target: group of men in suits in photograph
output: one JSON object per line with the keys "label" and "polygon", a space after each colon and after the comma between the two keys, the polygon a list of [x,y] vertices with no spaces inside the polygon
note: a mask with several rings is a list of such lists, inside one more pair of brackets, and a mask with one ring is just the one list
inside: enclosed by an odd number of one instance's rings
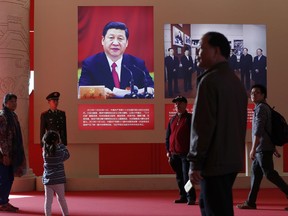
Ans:
{"label": "group of men in suits in photograph", "polygon": [[229,63],[234,72],[240,71],[240,78],[242,83],[245,87],[247,91],[250,91],[251,84],[251,80],[256,84],[260,84],[266,86],[267,86],[267,60],[266,56],[263,55],[263,51],[260,47],[256,51],[256,56],[253,58],[251,54],[248,53],[248,48],[243,48],[243,51],[240,57],[240,59],[238,62],[236,54],[234,53],[234,49],[231,49],[231,55],[230,53]]}

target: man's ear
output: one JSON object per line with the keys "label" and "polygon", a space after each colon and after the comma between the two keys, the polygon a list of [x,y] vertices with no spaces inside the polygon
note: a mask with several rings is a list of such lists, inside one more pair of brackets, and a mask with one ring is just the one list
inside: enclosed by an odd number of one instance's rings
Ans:
{"label": "man's ear", "polygon": [[215,53],[216,55],[220,55],[221,57],[221,52],[220,47],[215,47]]}
{"label": "man's ear", "polygon": [[224,57],[221,52],[220,47],[215,47],[214,49],[215,51],[214,52],[215,56],[217,59],[222,61]]}
{"label": "man's ear", "polygon": [[102,35],[101,44],[104,45],[104,41],[105,37],[103,36]]}

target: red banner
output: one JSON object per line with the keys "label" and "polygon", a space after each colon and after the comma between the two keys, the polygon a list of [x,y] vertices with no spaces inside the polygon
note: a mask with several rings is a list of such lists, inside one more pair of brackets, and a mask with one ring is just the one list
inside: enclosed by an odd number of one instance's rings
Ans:
{"label": "red banner", "polygon": [[96,104],[82,104],[78,106],[78,115],[79,129],[82,130],[154,130],[154,106],[151,104]]}
{"label": "red banner", "polygon": [[254,111],[253,111],[255,107],[255,105],[253,104],[248,104],[247,113],[247,129],[252,129],[252,122]]}
{"label": "red banner", "polygon": [[[174,104],[165,104],[165,129],[167,126],[170,118],[175,115],[176,112],[174,108]],[[247,129],[251,129],[252,128],[252,124],[253,112],[255,105],[253,104],[248,104],[247,111]],[[191,113],[192,113],[193,107],[193,105],[192,104],[188,104],[187,107],[187,111]]]}

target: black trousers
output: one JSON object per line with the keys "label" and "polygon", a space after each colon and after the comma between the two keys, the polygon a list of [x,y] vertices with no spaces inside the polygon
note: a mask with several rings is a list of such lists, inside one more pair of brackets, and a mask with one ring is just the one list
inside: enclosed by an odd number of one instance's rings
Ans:
{"label": "black trousers", "polygon": [[252,206],[256,206],[256,202],[258,193],[260,188],[261,180],[262,182],[263,175],[265,175],[267,179],[278,187],[286,196],[288,199],[288,186],[286,183],[274,168],[273,157],[273,151],[266,151],[264,152],[257,152],[253,161],[251,171],[251,188],[248,197],[248,201],[247,199],[248,204]]}
{"label": "black trousers", "polygon": [[194,186],[187,194],[186,192],[184,188],[184,187],[186,183],[189,179],[189,172],[190,164],[187,159],[186,156],[187,155],[173,155],[173,153],[169,160],[170,165],[176,174],[176,180],[179,190],[179,194],[181,199],[185,199],[193,201],[196,201],[196,192]]}
{"label": "black trousers", "polygon": [[[177,71],[173,72],[169,71],[171,72],[168,72],[168,92],[169,96],[172,96],[173,94],[173,88],[174,88],[174,93],[177,93],[179,91],[178,86],[178,73]],[[173,86],[172,82],[173,84],[174,82],[174,87],[172,87]]]}
{"label": "black trousers", "polygon": [[203,176],[203,180],[201,180],[201,186],[199,203],[202,216],[234,216],[233,203],[233,199],[232,188],[237,175],[237,173],[228,174],[219,176]]}
{"label": "black trousers", "polygon": [[8,203],[9,201],[9,196],[12,186],[14,179],[13,166],[6,166],[1,163],[0,164],[0,205],[3,205]]}

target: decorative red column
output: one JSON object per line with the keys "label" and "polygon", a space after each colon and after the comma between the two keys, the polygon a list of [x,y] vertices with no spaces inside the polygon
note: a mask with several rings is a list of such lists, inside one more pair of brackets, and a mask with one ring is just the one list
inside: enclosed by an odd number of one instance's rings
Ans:
{"label": "decorative red column", "polygon": [[35,189],[35,176],[29,167],[29,163],[28,156],[29,158],[28,145],[28,125],[29,85],[30,66],[29,61],[29,18],[30,0],[7,0],[0,2],[1,13],[0,16],[0,26],[1,30],[0,39],[0,92],[1,102],[4,95],[10,92],[16,94],[18,98],[18,105],[16,110],[21,126],[24,145],[27,161],[27,174],[20,178],[15,178],[12,191],[29,191]]}

